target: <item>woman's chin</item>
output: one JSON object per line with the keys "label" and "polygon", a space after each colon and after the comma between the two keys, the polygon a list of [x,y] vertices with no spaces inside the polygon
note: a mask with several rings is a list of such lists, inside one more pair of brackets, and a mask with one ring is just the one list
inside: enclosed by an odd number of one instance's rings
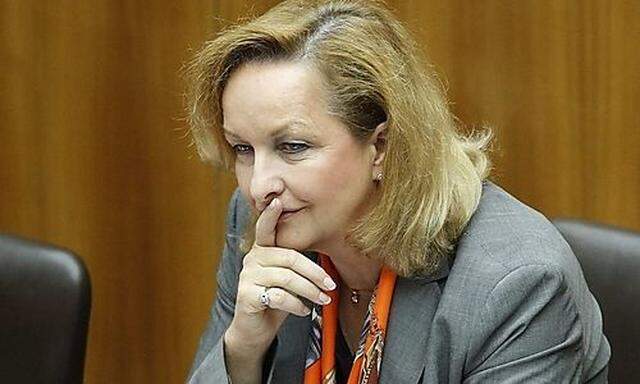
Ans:
{"label": "woman's chin", "polygon": [[309,245],[306,241],[301,241],[301,239],[292,239],[285,236],[277,236],[276,243],[276,247],[284,248],[293,249],[301,252],[309,249]]}
{"label": "woman's chin", "polygon": [[292,231],[282,230],[277,231],[276,244],[277,247],[292,249],[296,250],[301,252],[309,250],[313,248],[313,242],[306,236],[300,233]]}

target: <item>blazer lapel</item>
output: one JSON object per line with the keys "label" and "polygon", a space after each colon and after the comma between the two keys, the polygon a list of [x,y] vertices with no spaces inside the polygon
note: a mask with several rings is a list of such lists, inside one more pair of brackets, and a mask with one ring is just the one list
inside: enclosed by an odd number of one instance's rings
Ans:
{"label": "blazer lapel", "polygon": [[427,362],[425,358],[432,320],[440,299],[441,291],[437,281],[448,276],[449,266],[444,262],[442,267],[433,277],[412,279],[398,277],[392,302],[380,373],[380,384],[403,383],[417,383],[421,376]]}
{"label": "blazer lapel", "polygon": [[[417,383],[427,362],[425,358],[432,320],[440,300],[441,292],[438,282],[446,278],[449,272],[449,264],[445,262],[439,270],[431,276],[422,278],[406,278],[398,277],[392,301],[380,375],[380,384]],[[268,384],[302,383],[311,321],[309,316],[302,318],[290,314],[278,332],[276,351],[268,378]],[[310,259],[315,260],[315,254],[306,254]]]}
{"label": "blazer lapel", "polygon": [[[278,332],[277,339],[277,347],[271,368],[268,372],[267,384],[279,384],[302,383],[309,340],[309,334],[311,327],[311,321],[310,316],[300,317],[293,315],[289,315]],[[308,258],[317,263],[318,257],[317,252],[304,252],[303,254]]]}
{"label": "blazer lapel", "polygon": [[311,321],[309,315],[303,318],[293,315],[289,315],[278,332],[277,341],[277,346],[272,366],[268,374],[268,384],[277,384],[302,383],[310,329],[311,325]]}

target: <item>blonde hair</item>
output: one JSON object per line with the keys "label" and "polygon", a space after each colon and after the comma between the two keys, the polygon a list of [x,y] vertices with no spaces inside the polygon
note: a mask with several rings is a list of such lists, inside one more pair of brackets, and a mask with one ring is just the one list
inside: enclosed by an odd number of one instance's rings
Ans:
{"label": "blonde hair", "polygon": [[189,67],[188,116],[194,141],[202,158],[231,169],[235,156],[223,137],[221,100],[225,85],[231,74],[242,65],[253,62],[298,61],[312,65],[322,73],[328,94],[329,112],[341,119],[356,138],[367,139],[379,123],[386,121],[386,152],[383,164],[384,180],[379,187],[377,204],[349,231],[349,242],[369,257],[379,258],[401,276],[424,275],[434,272],[448,255],[479,203],[483,181],[488,175],[491,164],[484,150],[491,139],[488,129],[482,135],[464,136],[459,133],[435,71],[424,60],[417,44],[405,28],[381,2],[354,0],[326,0],[306,1],[293,0],[282,2],[260,17],[223,30],[214,40],[206,42]]}

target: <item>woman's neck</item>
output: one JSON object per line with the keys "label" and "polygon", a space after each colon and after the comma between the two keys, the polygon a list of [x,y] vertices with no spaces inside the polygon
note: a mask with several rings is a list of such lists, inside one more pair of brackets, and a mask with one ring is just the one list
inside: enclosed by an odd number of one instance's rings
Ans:
{"label": "woman's neck", "polygon": [[329,256],[344,283],[351,289],[360,290],[373,290],[377,283],[382,265],[382,262],[365,257],[361,252],[350,246],[345,246],[337,247],[335,246],[321,252]]}

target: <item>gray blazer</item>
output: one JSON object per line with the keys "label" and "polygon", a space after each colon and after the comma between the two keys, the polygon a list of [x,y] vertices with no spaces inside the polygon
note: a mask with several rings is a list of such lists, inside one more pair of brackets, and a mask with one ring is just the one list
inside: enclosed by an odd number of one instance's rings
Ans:
{"label": "gray blazer", "polygon": [[[549,221],[492,183],[486,181],[479,206],[458,243],[453,260],[432,276],[423,278],[398,278],[393,298],[380,377],[380,384],[412,383],[606,383],[610,347],[603,333],[601,313],[597,303],[587,286],[578,262],[567,244]],[[229,208],[225,249],[217,275],[218,289],[209,324],[200,342],[188,383],[227,383],[227,378],[221,337],[232,319],[242,256],[238,247],[243,225],[248,216],[248,207],[236,190]],[[265,358],[263,381],[273,383],[302,383],[310,321],[309,317],[288,316]]]}

